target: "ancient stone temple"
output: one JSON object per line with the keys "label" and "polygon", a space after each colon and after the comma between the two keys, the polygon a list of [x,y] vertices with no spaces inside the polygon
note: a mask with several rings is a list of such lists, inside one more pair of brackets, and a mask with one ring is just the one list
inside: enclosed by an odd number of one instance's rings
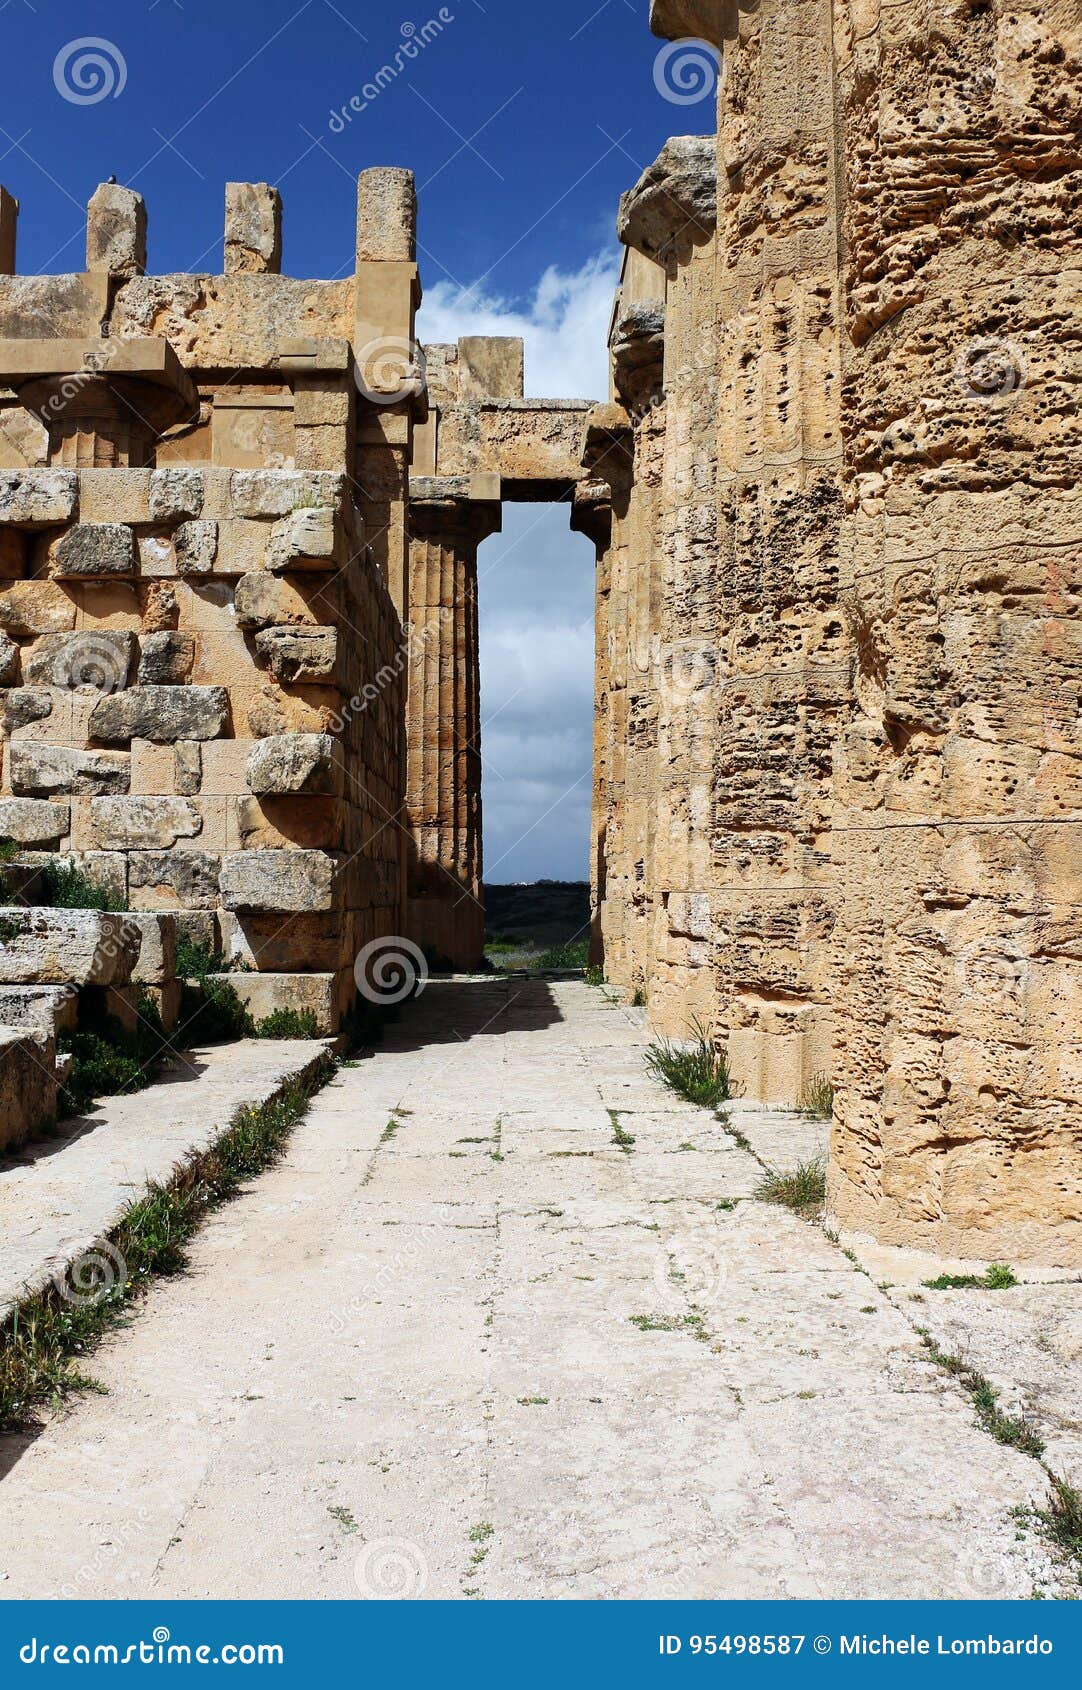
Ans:
{"label": "ancient stone temple", "polygon": [[614,402],[589,419],[586,464],[603,466],[612,490],[613,536],[599,556],[595,886],[597,936],[610,978],[645,997],[657,1026],[682,1035],[696,1016],[724,1046],[746,1095],[790,1106],[819,1071],[835,1084],[830,1203],[838,1223],[899,1245],[1079,1265],[1082,1257],[1082,982],[1078,903],[1082,850],[1077,337],[1082,115],[1077,96],[1082,24],[1076,7],[947,0],[895,8],[873,0],[653,0],[654,31],[714,43],[721,55],[717,136],[672,140],[620,207],[627,260],[611,338]]}
{"label": "ancient stone temple", "polygon": [[[714,1040],[745,1097],[791,1109],[819,1076],[834,1085],[829,1206],[838,1227],[947,1255],[1082,1267],[1082,452],[1078,417],[1082,180],[1082,16],[1076,1],[652,0],[654,32],[718,67],[717,127],[669,140],[618,208],[624,264],[610,335],[611,390],[601,403],[526,397],[521,342],[483,338],[419,348],[415,186],[407,170],[366,170],[359,180],[355,275],[334,283],[281,276],[280,200],[265,184],[228,185],[223,275],[146,275],[146,212],[139,195],[109,183],[90,201],[85,272],[18,276],[15,200],[0,188],[0,830],[29,880],[49,854],[75,860],[138,912],[166,915],[246,971],[231,978],[255,1010],[310,1007],[326,1030],[339,1027],[381,941],[462,970],[478,966],[484,945],[477,553],[509,500],[560,501],[597,550],[596,717],[592,851],[594,958],[661,1033]],[[25,982],[17,945],[0,984]],[[123,992],[135,957],[104,984]]]}

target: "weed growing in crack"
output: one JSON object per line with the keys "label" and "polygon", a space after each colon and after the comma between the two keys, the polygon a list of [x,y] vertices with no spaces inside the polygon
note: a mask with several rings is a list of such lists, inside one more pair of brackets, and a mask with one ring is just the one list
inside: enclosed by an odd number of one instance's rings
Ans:
{"label": "weed growing in crack", "polygon": [[624,1112],[610,1107],[607,1111],[613,1131],[613,1143],[627,1154],[633,1150],[636,1142],[635,1137],[627,1132],[622,1126],[621,1117]]}
{"label": "weed growing in crack", "polygon": [[[155,1277],[177,1273],[186,1265],[186,1246],[209,1213],[237,1195],[242,1186],[280,1158],[294,1127],[307,1111],[311,1099],[337,1072],[332,1058],[324,1057],[305,1078],[293,1081],[262,1105],[241,1107],[214,1143],[178,1167],[166,1183],[150,1183],[144,1196],[134,1201],[107,1239],[46,1288],[23,1300],[0,1327],[0,1431],[24,1427],[36,1406],[58,1402],[72,1392],[104,1388],[81,1371],[81,1364],[110,1330],[124,1324],[127,1311]],[[85,1286],[87,1264],[92,1264],[93,1286]],[[73,1295],[69,1278],[80,1281],[78,1295]]]}
{"label": "weed growing in crack", "polygon": [[799,1164],[789,1172],[770,1171],[757,1186],[754,1195],[762,1201],[784,1206],[805,1219],[817,1219],[825,1201],[826,1173],[825,1164],[820,1160]]}
{"label": "weed growing in crack", "polygon": [[832,1120],[834,1110],[834,1085],[826,1073],[818,1073],[805,1083],[801,1090],[797,1104],[798,1111],[819,1120]]}
{"label": "weed growing in crack", "polygon": [[916,1328],[929,1359],[943,1370],[958,1380],[973,1402],[979,1424],[998,1442],[1038,1459],[1043,1455],[1045,1446],[1037,1428],[1027,1415],[1006,1413],[1001,1409],[997,1392],[989,1380],[957,1353],[942,1351],[925,1328]]}
{"label": "weed growing in crack", "polygon": [[707,1030],[700,1021],[692,1021],[693,1041],[689,1044],[662,1040],[649,1046],[645,1053],[646,1066],[655,1077],[685,1099],[701,1106],[715,1109],[733,1096],[732,1078],[726,1053],[715,1048]]}
{"label": "weed growing in crack", "polygon": [[965,1275],[942,1275],[935,1279],[922,1282],[923,1288],[933,1290],[970,1289],[1001,1290],[1017,1286],[1019,1282],[1011,1267],[1004,1263],[992,1263],[983,1276]]}

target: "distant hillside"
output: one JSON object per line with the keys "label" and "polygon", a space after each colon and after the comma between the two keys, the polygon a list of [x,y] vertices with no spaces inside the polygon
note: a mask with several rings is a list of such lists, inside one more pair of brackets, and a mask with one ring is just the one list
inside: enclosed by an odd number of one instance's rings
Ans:
{"label": "distant hillside", "polygon": [[590,889],[588,883],[569,883],[553,881],[541,881],[523,885],[485,885],[484,892],[486,915],[486,940],[513,939],[521,945],[544,948],[588,936],[590,916]]}

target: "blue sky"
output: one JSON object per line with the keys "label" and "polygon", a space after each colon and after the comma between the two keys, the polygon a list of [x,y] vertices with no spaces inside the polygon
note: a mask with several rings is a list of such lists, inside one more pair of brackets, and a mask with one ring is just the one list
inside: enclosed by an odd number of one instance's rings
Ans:
{"label": "blue sky", "polygon": [[[0,0],[0,50],[7,73],[0,125],[0,180],[20,201],[19,266],[24,272],[79,270],[83,263],[83,207],[97,183],[112,175],[143,193],[149,208],[149,268],[156,272],[220,269],[223,193],[226,180],[268,180],[280,186],[284,203],[284,270],[300,276],[345,276],[353,266],[356,173],[370,164],[402,164],[416,171],[420,198],[420,258],[427,297],[419,331],[429,341],[471,332],[522,333],[527,341],[527,390],[539,396],[604,397],[606,320],[619,255],[614,230],[617,200],[672,134],[709,130],[712,103],[673,104],[659,92],[654,73],[661,44],[648,31],[648,0],[363,0]],[[566,513],[525,508],[506,512],[505,533],[482,551],[483,712],[486,719],[486,855],[498,880],[586,876],[591,722],[591,548],[567,530]],[[401,70],[357,111],[381,66],[396,62]],[[102,61],[80,81],[79,61],[88,50]],[[106,45],[78,48],[90,36]]]}

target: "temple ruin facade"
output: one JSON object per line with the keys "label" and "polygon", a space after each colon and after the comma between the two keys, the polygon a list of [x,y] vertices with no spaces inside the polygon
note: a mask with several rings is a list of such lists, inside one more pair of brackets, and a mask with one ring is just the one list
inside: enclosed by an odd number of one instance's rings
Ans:
{"label": "temple ruin facade", "polygon": [[[266,184],[227,186],[223,275],[146,275],[146,207],[130,189],[104,184],[89,205],[85,271],[63,277],[18,275],[15,200],[0,188],[0,822],[28,908],[40,862],[61,854],[110,887],[144,925],[173,923],[244,969],[230,978],[254,1011],[303,1006],[334,1032],[350,1011],[372,950],[403,939],[434,966],[479,967],[484,940],[477,554],[508,500],[560,501],[597,550],[597,638],[592,873],[594,958],[663,1035],[714,1039],[745,1098],[792,1109],[819,1075],[834,1084],[829,1207],[837,1228],[946,1256],[1082,1266],[1082,606],[1078,316],[1082,21],[1075,1],[653,0],[655,34],[719,56],[717,129],[671,139],[618,208],[624,264],[610,332],[611,390],[596,401],[527,398],[521,342],[483,337],[420,348],[415,186],[408,170],[367,170],[359,177],[355,274],[334,283],[281,276],[281,201]],[[30,1036],[11,991],[54,989],[53,963],[19,961],[18,937],[0,973],[1,1057],[16,1074]],[[132,956],[109,988],[121,994],[140,963]]]}

